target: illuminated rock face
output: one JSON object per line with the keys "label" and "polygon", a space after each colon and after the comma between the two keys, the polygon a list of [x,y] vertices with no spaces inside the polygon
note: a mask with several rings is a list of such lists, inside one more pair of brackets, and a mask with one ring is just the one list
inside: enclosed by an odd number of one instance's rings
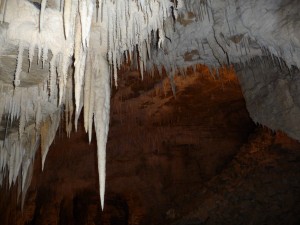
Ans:
{"label": "illuminated rock face", "polygon": [[[238,1],[232,0],[198,1],[141,0],[137,1],[53,0],[32,1],[22,0],[0,0],[1,31],[0,36],[0,80],[1,84],[0,95],[1,134],[0,153],[0,180],[1,184],[7,170],[10,185],[17,182],[17,176],[21,174],[21,192],[25,193],[30,181],[30,171],[37,147],[41,144],[43,165],[59,124],[63,109],[66,123],[66,130],[69,136],[75,116],[75,129],[82,107],[84,112],[84,127],[91,141],[93,125],[96,131],[101,203],[104,207],[106,145],[109,123],[110,99],[112,82],[117,85],[118,70],[124,61],[130,63],[133,68],[138,68],[142,77],[145,71],[152,72],[155,68],[159,71],[165,70],[170,78],[173,92],[176,92],[174,77],[179,70],[182,74],[190,65],[205,64],[213,70],[225,64],[233,64],[237,70],[250,114],[256,122],[266,125],[273,129],[281,129],[295,139],[300,139],[299,131],[295,125],[298,121],[298,92],[297,83],[287,77],[296,76],[298,72],[294,69],[300,66],[299,14],[300,6],[296,0],[283,1]],[[282,70],[285,76],[273,82],[273,74],[279,72],[274,67],[271,76],[267,71],[262,74],[256,69],[257,65],[262,66],[263,70],[270,61]],[[259,79],[266,76],[262,82],[251,81],[251,72]],[[268,87],[267,93],[264,87]],[[259,100],[261,104],[255,104]]]}

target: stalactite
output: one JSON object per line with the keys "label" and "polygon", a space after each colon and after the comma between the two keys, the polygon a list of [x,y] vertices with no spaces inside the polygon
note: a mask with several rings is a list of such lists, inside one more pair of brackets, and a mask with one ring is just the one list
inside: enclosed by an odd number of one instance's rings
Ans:
{"label": "stalactite", "polygon": [[[38,65],[42,57],[42,46],[40,45],[38,45],[38,58],[37,63]],[[33,43],[30,44],[33,45]]]}
{"label": "stalactite", "polygon": [[96,76],[95,81],[95,88],[100,91],[95,92],[95,97],[98,101],[95,101],[95,116],[94,123],[96,131],[97,143],[98,169],[100,194],[101,204],[102,210],[104,207],[105,181],[106,171],[106,144],[109,126],[110,102],[110,77],[108,65],[107,60],[103,56],[99,56],[98,61],[99,59],[99,64],[100,72],[101,76]]}
{"label": "stalactite", "polygon": [[19,86],[20,84],[20,76],[22,69],[23,55],[24,47],[24,43],[21,41],[19,44],[19,51],[17,61],[17,66],[15,74],[14,84],[15,86]]}
{"label": "stalactite", "polygon": [[73,88],[72,77],[69,77],[67,82],[65,102],[65,113],[66,129],[67,137],[70,137],[72,129],[72,123],[73,117],[72,119],[73,113]]}
{"label": "stalactite", "polygon": [[88,33],[88,29],[87,18],[88,12],[87,0],[83,0],[79,2],[79,10],[81,23],[82,27],[81,25],[82,44],[85,50],[86,48],[86,40]]}
{"label": "stalactite", "polygon": [[41,102],[39,101],[37,101],[36,108],[35,122],[37,130],[39,128],[41,120],[42,120],[41,104]]}
{"label": "stalactite", "polygon": [[30,69],[32,64],[33,56],[34,58],[35,49],[36,45],[35,47],[35,43],[32,43],[29,48],[29,57],[28,55],[29,59],[29,67],[28,72],[30,72]]}
{"label": "stalactite", "polygon": [[56,73],[56,64],[57,56],[55,53],[52,57],[51,61],[50,62],[50,70],[48,82],[48,88],[49,96],[51,97],[49,97],[52,101],[54,98],[54,93],[55,95],[54,91],[56,78],[57,71]]}
{"label": "stalactite", "polygon": [[43,50],[42,61],[42,68],[44,68],[44,65],[45,63],[48,59],[48,49],[47,45],[43,48],[42,52]]}
{"label": "stalactite", "polygon": [[[23,98],[23,94],[22,94],[21,99],[20,110],[21,108],[21,114],[19,118],[19,139],[21,140],[23,134],[24,128],[25,130],[25,126],[26,120],[25,122],[26,111],[25,100]],[[21,92],[22,93],[22,90]]]}
{"label": "stalactite", "polygon": [[[75,116],[74,120],[76,121],[74,121],[75,131],[77,131],[78,124],[78,120],[83,107],[83,100],[81,100],[80,103],[78,111],[75,110]],[[81,87],[80,98],[81,99],[85,98],[84,97],[83,87],[82,89]]]}
{"label": "stalactite", "polygon": [[[25,24],[23,28],[21,22],[10,23],[9,38],[19,41],[19,48],[14,83],[13,97],[3,96],[4,108],[0,113],[7,114],[7,120],[11,123],[19,119],[19,139],[25,140],[23,136],[27,128],[31,127],[32,142],[36,144],[40,136],[42,159],[42,167],[44,168],[46,157],[60,121],[60,111],[64,104],[66,111],[66,130],[69,137],[72,127],[73,107],[74,103],[76,107],[75,114],[75,128],[82,107],[84,107],[84,126],[91,142],[93,122],[96,130],[99,179],[101,206],[104,208],[106,144],[109,125],[110,93],[112,76],[117,86],[118,70],[123,61],[130,59],[135,67],[139,66],[142,77],[145,70],[149,68],[146,61],[152,56],[151,47],[157,44],[163,49],[166,33],[172,33],[168,27],[165,31],[163,22],[168,16],[172,16],[173,3],[168,0],[118,1],[104,0],[100,1],[90,0],[60,0],[60,14],[47,8],[47,0],[41,0],[41,11],[34,9],[32,15],[24,14],[31,25]],[[31,175],[30,169],[33,161],[32,155],[24,157],[27,153],[21,152],[19,143],[15,143],[12,135],[8,135],[6,140],[1,143],[6,147],[0,148],[1,156],[6,154],[0,161],[1,169],[9,167],[9,179],[11,185],[13,183],[22,169],[22,191],[26,191]],[[48,79],[34,88],[30,88],[22,94],[19,90],[20,78],[24,50],[28,48],[29,71],[31,70],[36,48],[38,63],[41,59],[43,69],[49,63],[50,67]],[[16,33],[21,27],[24,31],[29,28],[32,35],[27,34],[20,38]],[[22,149],[37,149],[35,145],[26,142]],[[44,114],[43,110],[44,106],[52,112],[50,116]],[[95,6],[99,12],[99,20],[96,24]],[[21,0],[27,7],[34,7],[31,3]],[[74,77],[68,72],[74,64]],[[176,65],[169,68],[170,73],[175,73]],[[159,40],[153,35],[159,28]],[[23,99],[35,99],[35,102],[27,102]],[[8,149],[12,149],[13,154],[7,155]],[[33,119],[33,123],[29,125],[29,118]],[[73,103],[73,87],[75,100]],[[52,55],[50,62],[47,57]],[[32,20],[31,16],[37,16]],[[34,154],[36,150],[29,152]],[[178,1],[179,6],[182,1]]]}
{"label": "stalactite", "polygon": [[70,32],[70,28],[71,30],[70,25],[71,27],[70,20],[71,14],[72,0],[64,0],[64,11],[63,15],[64,21],[64,30],[65,38],[68,39]]}
{"label": "stalactite", "polygon": [[75,60],[74,65],[75,69],[74,76],[75,84],[74,82],[75,88],[75,97],[76,113],[80,112],[79,111],[79,108],[81,104],[82,99],[80,98],[81,92],[84,76],[84,71],[86,55],[86,52],[83,51],[82,42],[81,29],[82,31],[80,20],[78,16],[76,17],[75,40],[74,46],[75,44],[74,56]]}
{"label": "stalactite", "polygon": [[42,0],[41,5],[40,15],[39,22],[39,29],[40,33],[43,27],[44,19],[45,8],[46,9],[47,0]]}
{"label": "stalactite", "polygon": [[84,123],[85,131],[88,132],[89,128],[89,123],[90,107],[91,107],[90,103],[91,87],[90,89],[91,81],[91,76],[92,76],[90,56],[88,56],[87,61],[87,63],[85,73],[85,78],[84,95]]}
{"label": "stalactite", "polygon": [[94,107],[95,101],[95,91],[96,93],[97,89],[95,89],[94,79],[95,75],[95,71],[91,68],[90,79],[89,90],[90,88],[90,95],[88,101],[89,101],[88,106],[89,104],[88,121],[88,133],[89,143],[91,143],[92,137],[92,129],[93,117],[95,109]]}
{"label": "stalactite", "polygon": [[42,171],[44,168],[45,160],[49,150],[49,148],[54,139],[57,129],[59,125],[60,119],[60,113],[61,112],[57,111],[46,119],[41,126],[41,132],[40,130],[41,136],[41,145],[42,165]]}

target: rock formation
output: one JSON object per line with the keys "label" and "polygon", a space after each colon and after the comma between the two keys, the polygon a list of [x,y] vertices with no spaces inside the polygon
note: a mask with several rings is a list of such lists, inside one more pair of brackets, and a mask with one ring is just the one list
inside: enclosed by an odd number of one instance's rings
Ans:
{"label": "rock formation", "polygon": [[18,182],[23,199],[31,179],[33,162],[37,149],[41,145],[41,158],[43,167],[50,147],[63,116],[66,123],[65,127],[69,137],[74,126],[76,130],[80,112],[84,112],[84,127],[91,142],[93,125],[95,128],[97,141],[99,185],[102,208],[104,203],[106,164],[106,144],[109,125],[111,86],[118,86],[118,71],[124,63],[134,69],[138,69],[142,78],[146,74],[153,74],[156,70],[161,74],[165,71],[169,78],[174,95],[176,95],[175,75],[179,73],[184,75],[188,68],[194,68],[200,64],[205,64],[210,70],[212,76],[220,77],[221,68],[233,66],[237,73],[249,113],[254,122],[265,125],[274,130],[282,130],[294,139],[300,140],[300,131],[297,125],[299,120],[298,80],[300,61],[300,21],[299,16],[300,5],[297,0],[278,1],[208,0],[123,0],[45,0],[39,1],[17,0],[0,0],[0,6],[0,96],[0,185],[7,176],[9,187]]}

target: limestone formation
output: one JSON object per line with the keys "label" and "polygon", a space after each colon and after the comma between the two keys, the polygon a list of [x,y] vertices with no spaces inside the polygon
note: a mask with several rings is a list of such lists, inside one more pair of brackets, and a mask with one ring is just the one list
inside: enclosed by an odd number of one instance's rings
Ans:
{"label": "limestone formation", "polygon": [[39,1],[17,0],[0,0],[0,121],[0,183],[7,173],[10,185],[15,183],[18,176],[22,175],[22,192],[25,193],[30,180],[30,170],[37,147],[41,144],[43,164],[58,127],[62,111],[66,112],[68,135],[72,129],[72,120],[76,124],[83,107],[85,129],[91,139],[93,123],[96,130],[98,146],[98,162],[101,203],[104,207],[106,142],[109,125],[110,95],[112,82],[117,87],[118,70],[123,63],[130,63],[133,68],[139,68],[142,79],[145,71],[150,72],[155,69],[159,71],[165,70],[171,81],[175,93],[173,78],[176,73],[183,73],[188,67],[200,64],[204,64],[217,71],[221,66],[233,64],[238,72],[248,109],[254,121],[265,125],[275,130],[279,129],[300,141],[300,131],[297,126],[300,117],[298,105],[298,70],[300,63],[300,5],[297,0],[280,1],[262,0],[249,1],[237,0],[105,0],[43,0]]}

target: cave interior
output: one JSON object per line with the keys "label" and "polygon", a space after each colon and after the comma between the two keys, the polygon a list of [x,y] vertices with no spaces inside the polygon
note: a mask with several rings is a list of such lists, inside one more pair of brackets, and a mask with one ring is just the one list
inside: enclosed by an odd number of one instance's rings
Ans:
{"label": "cave interior", "polygon": [[255,225],[300,225],[300,3],[296,0],[51,0],[0,0],[0,223],[4,225],[213,225]]}

